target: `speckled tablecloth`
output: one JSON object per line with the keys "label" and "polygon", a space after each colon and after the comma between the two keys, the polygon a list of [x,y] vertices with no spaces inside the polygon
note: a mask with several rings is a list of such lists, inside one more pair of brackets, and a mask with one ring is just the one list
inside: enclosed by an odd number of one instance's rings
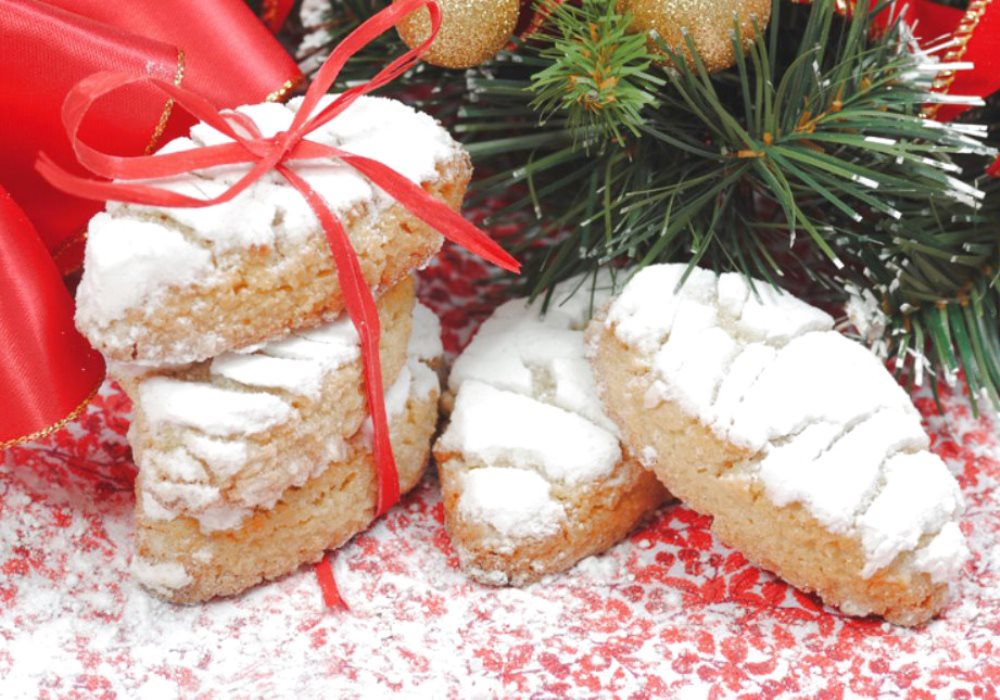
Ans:
{"label": "speckled tablecloth", "polygon": [[[0,465],[0,698],[376,697],[396,693],[411,697],[840,697],[994,698],[1000,681],[1000,443],[996,421],[972,418],[963,399],[945,392],[943,418],[925,392],[916,397],[937,451],[959,478],[968,505],[962,524],[974,555],[963,572],[960,597],[939,620],[913,631],[876,621],[845,618],[752,565],[711,536],[708,520],[680,505],[665,506],[649,524],[605,555],[588,559],[570,572],[521,590],[483,588],[462,577],[445,531],[437,484],[432,475],[368,532],[355,538],[335,556],[335,573],[350,612],[324,609],[312,567],[233,599],[192,607],[175,607],[148,596],[129,579],[134,468],[124,436],[129,418],[129,401],[113,385],[106,385],[81,419],[44,442],[7,451]],[[448,350],[455,351],[490,307],[488,289],[475,285],[485,268],[449,250],[423,274],[422,298],[443,315]]]}

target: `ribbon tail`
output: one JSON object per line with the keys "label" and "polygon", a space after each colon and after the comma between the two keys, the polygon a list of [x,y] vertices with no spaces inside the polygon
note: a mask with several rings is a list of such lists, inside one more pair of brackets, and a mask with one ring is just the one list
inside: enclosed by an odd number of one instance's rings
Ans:
{"label": "ribbon tail", "polygon": [[349,609],[345,601],[339,591],[336,581],[331,560],[332,554],[328,554],[317,564],[315,569],[318,581],[324,601],[327,608],[334,609],[341,608],[346,610]]}
{"label": "ribbon tail", "polygon": [[367,401],[373,424],[374,455],[378,477],[376,508],[376,516],[382,515],[400,499],[399,479],[390,440],[387,416],[385,408],[379,345],[380,322],[372,293],[364,279],[357,256],[341,223],[330,211],[325,202],[299,175],[286,166],[279,166],[278,171],[304,196],[323,226],[335,264],[347,311],[359,335],[363,360]]}
{"label": "ribbon tail", "polygon": [[111,200],[155,206],[192,208],[208,206],[231,200],[252,183],[251,178],[246,177],[218,197],[208,200],[198,199],[160,188],[135,183],[107,181],[78,176],[61,167],[45,153],[40,153],[36,161],[36,170],[48,183],[62,191],[84,199],[100,201]]}
{"label": "ribbon tail", "polygon": [[[434,0],[396,0],[366,20],[339,43],[315,75],[289,131],[296,132],[302,129],[308,117],[309,122],[304,131],[311,131],[326,123],[342,112],[361,95],[369,93],[390,82],[414,65],[427,50],[439,31],[441,20],[440,10]],[[424,7],[428,9],[432,30],[424,42],[396,58],[365,83],[345,90],[334,101],[314,117],[310,116],[322,97],[330,90],[343,67],[350,58],[378,37],[394,28],[402,18]]]}
{"label": "ribbon tail", "polygon": [[408,211],[452,241],[501,268],[516,274],[520,272],[520,263],[495,241],[442,202],[429,196],[421,187],[379,162],[365,157],[347,153],[339,153],[339,157],[367,177],[405,207]]}

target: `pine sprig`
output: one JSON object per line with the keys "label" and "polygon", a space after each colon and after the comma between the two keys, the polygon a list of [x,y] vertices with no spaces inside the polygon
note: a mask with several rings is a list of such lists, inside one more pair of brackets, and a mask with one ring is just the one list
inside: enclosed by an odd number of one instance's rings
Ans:
{"label": "pine sprig", "polygon": [[[871,32],[872,15],[860,4],[852,22],[841,19],[828,2],[802,7],[776,1],[770,24],[731,70],[709,76],[690,41],[691,66],[684,61],[684,47],[659,46],[676,67],[662,72],[667,84],[653,90],[623,148],[580,150],[571,120],[508,119],[507,126],[525,138],[505,137],[504,157],[520,160],[519,164],[479,183],[485,192],[525,182],[528,194],[514,206],[531,203],[538,218],[517,250],[527,263],[527,290],[536,295],[566,277],[623,259],[641,265],[663,261],[685,261],[718,270],[735,270],[837,305],[848,299],[848,289],[866,290],[888,314],[887,338],[879,338],[879,348],[901,368],[941,368],[945,376],[964,368],[971,389],[983,388],[998,405],[995,287],[986,273],[997,250],[997,233],[987,233],[991,214],[980,184],[962,177],[963,172],[980,173],[992,149],[984,143],[985,130],[969,125],[943,125],[920,116],[927,97],[926,58],[910,53],[899,25],[878,36]],[[477,109],[522,114],[508,71],[502,96],[487,79],[477,85]],[[498,154],[488,138],[469,143],[481,163]],[[550,238],[553,230],[566,231],[557,241]],[[965,310],[982,308],[980,320]],[[558,55],[537,56],[560,64]],[[598,17],[581,17],[584,26]],[[923,358],[925,344],[933,361]]]}
{"label": "pine sprig", "polygon": [[585,137],[584,146],[625,143],[624,131],[639,137],[639,126],[643,123],[642,110],[658,106],[654,91],[665,83],[649,71],[655,57],[649,50],[645,38],[630,31],[631,15],[618,13],[607,0],[583,0],[580,8],[568,3],[545,0],[543,6],[548,14],[548,31],[539,37],[538,55],[549,65],[533,76],[531,90],[537,95],[530,105],[538,114],[542,125],[555,116],[576,134]]}
{"label": "pine sprig", "polygon": [[[905,29],[898,24],[873,33],[873,16],[886,4],[857,3],[853,20],[838,16],[833,2],[796,3],[774,0],[771,19],[731,69],[709,75],[692,45],[657,47],[672,59],[669,69],[653,61],[645,39],[623,31],[628,22],[611,0],[585,0],[553,8],[547,31],[477,69],[461,73],[430,69],[405,75],[395,93],[436,113],[465,143],[481,176],[473,185],[472,199],[500,196],[511,202],[493,218],[533,217],[512,247],[525,264],[523,277],[512,282],[533,295],[544,295],[560,280],[601,267],[682,261],[716,270],[735,270],[790,290],[834,310],[849,301],[861,338],[915,380],[948,380],[963,371],[973,394],[1000,405],[1000,184],[979,179],[1000,137],[1000,104],[995,100],[960,124],[940,124],[921,116],[933,73],[928,57],[913,51]],[[349,68],[347,80],[362,79],[402,45],[392,35]],[[386,0],[342,0],[352,13]]]}

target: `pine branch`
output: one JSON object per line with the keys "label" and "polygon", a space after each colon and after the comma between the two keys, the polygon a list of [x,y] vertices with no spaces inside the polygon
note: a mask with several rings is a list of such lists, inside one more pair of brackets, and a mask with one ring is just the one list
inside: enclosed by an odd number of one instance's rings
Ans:
{"label": "pine branch", "polygon": [[[554,11],[549,31],[465,74],[428,68],[405,75],[394,93],[436,114],[466,143],[480,175],[471,195],[473,202],[501,197],[510,203],[492,218],[532,217],[513,247],[525,264],[520,290],[543,295],[562,279],[603,266],[682,261],[718,270],[737,270],[833,307],[868,309],[868,322],[856,314],[864,341],[914,379],[947,380],[963,370],[973,394],[1000,406],[1000,235],[1000,185],[977,180],[1000,137],[1000,97],[955,125],[943,125],[920,116],[932,76],[927,57],[909,52],[905,30],[897,25],[874,35],[866,3],[860,3],[851,22],[837,16],[832,1],[803,5],[775,0],[770,23],[731,69],[708,75],[692,46],[659,46],[665,54],[696,56],[693,66],[676,59],[670,71],[654,62],[644,39],[624,32],[627,22],[608,0],[583,0],[578,7],[564,3]],[[366,78],[403,46],[393,34],[348,65],[345,82]],[[332,22],[344,34],[385,0],[344,0]]]}
{"label": "pine branch", "polygon": [[[981,388],[1000,406],[995,314],[997,235],[989,226],[997,217],[979,184],[961,174],[981,172],[992,149],[984,144],[985,130],[972,125],[945,126],[921,117],[931,74],[907,48],[899,25],[878,39],[870,32],[871,16],[860,6],[852,22],[836,16],[831,2],[802,7],[776,1],[771,25],[731,70],[709,76],[689,42],[695,65],[687,66],[681,57],[684,47],[660,46],[678,68],[662,71],[666,85],[651,87],[638,124],[631,120],[600,148],[580,148],[579,123],[546,112],[544,120],[524,110],[526,91],[563,60],[553,51],[525,49],[524,63],[474,84],[477,109],[493,118],[512,113],[501,150],[466,114],[461,126],[479,163],[515,157],[517,165],[479,183],[480,192],[496,192],[524,182],[528,193],[512,207],[531,204],[538,219],[517,248],[526,265],[528,291],[536,295],[574,274],[624,259],[640,266],[659,261],[684,261],[718,270],[735,270],[837,305],[847,301],[850,289],[867,291],[889,315],[887,338],[870,339],[901,368],[938,366],[946,377],[963,368],[974,392]],[[581,5],[583,27],[599,19],[600,2]],[[926,342],[931,361],[922,358]],[[598,132],[616,133],[605,125]]]}
{"label": "pine branch", "polygon": [[550,34],[538,55],[550,64],[533,76],[532,91],[538,94],[530,105],[539,115],[542,124],[554,116],[564,116],[565,124],[575,135],[586,135],[585,149],[594,143],[601,147],[609,141],[623,145],[625,130],[637,137],[643,120],[641,111],[658,106],[653,91],[664,84],[664,80],[648,72],[655,57],[649,50],[644,36],[630,32],[631,16],[619,14],[606,0],[583,0],[582,7],[545,0],[543,4],[549,15]]}

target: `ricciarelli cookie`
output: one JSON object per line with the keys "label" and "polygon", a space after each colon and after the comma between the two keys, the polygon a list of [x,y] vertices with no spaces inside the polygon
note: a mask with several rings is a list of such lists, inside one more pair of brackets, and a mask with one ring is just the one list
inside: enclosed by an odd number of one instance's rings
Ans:
{"label": "ricciarelli cookie", "polygon": [[[584,280],[573,280],[557,289],[547,314],[541,315],[541,303],[508,302],[484,323],[452,368],[444,404],[451,409],[450,421],[434,450],[443,491],[446,526],[464,571],[479,582],[496,585],[524,585],[552,573],[566,570],[584,557],[602,552],[626,536],[639,522],[665,501],[667,494],[658,481],[621,447],[615,425],[604,415],[584,352],[583,333],[592,297],[585,289],[567,300],[569,292]],[[594,297],[600,302],[608,297],[604,279]]]}
{"label": "ricciarelli cookie", "polygon": [[[77,326],[109,360],[157,366],[194,362],[336,319],[345,306],[325,234],[301,194],[273,172],[227,203],[191,209],[111,203],[89,223],[83,275],[77,295]],[[361,97],[338,117],[310,134],[309,139],[378,160],[458,210],[472,171],[467,154],[434,119],[388,98]],[[379,296],[433,256],[441,246],[442,237],[346,164],[309,161],[293,166],[343,222],[367,283]],[[245,166],[225,166],[154,183],[187,195],[206,199],[221,194],[247,171]],[[288,128],[301,101],[293,100],[287,105],[268,103],[238,108],[268,137]],[[205,124],[197,124],[189,136],[169,142],[160,152],[173,152],[226,142],[228,138]]]}
{"label": "ricciarelli cookie", "polygon": [[836,332],[829,315],[757,280],[752,291],[741,276],[695,269],[681,287],[686,265],[655,265],[639,272],[588,329],[589,347],[605,408],[621,429],[623,440],[676,496],[701,513],[713,516],[713,529],[722,540],[801,589],[814,592],[849,615],[878,615],[900,625],[918,625],[942,610],[968,553],[958,524],[963,502],[957,483],[940,458],[930,452],[918,413],[903,390],[870,351]]}
{"label": "ricciarelli cookie", "polygon": [[[273,395],[274,383],[257,386],[258,395],[284,400],[295,413],[300,430],[290,438],[273,442],[274,453],[263,453],[257,442],[260,412],[253,408],[235,409],[235,403],[210,408],[234,411],[197,427],[187,425],[181,438],[188,446],[184,452],[153,444],[139,457],[140,473],[136,485],[136,555],[131,569],[139,582],[159,596],[175,602],[196,602],[239,592],[262,581],[273,579],[321,558],[325,550],[336,548],[369,525],[374,518],[377,486],[370,419],[359,422],[353,434],[340,435],[336,411],[314,403],[296,406],[296,397],[283,388]],[[431,313],[432,322],[416,327],[409,343],[409,356],[385,396],[391,439],[402,494],[418,484],[428,461],[431,438],[436,426],[439,383],[432,366],[440,361],[440,353],[424,357],[423,350],[434,349],[441,328]],[[324,345],[316,336],[297,336],[263,347],[254,357],[283,359],[292,356],[323,364],[323,351],[305,344]],[[307,432],[317,432],[328,448],[308,461],[300,445]],[[242,420],[244,433],[221,436],[212,429],[223,419]],[[288,376],[279,367],[270,376]],[[282,455],[290,468],[281,473]],[[295,461],[303,462],[302,468],[291,468]]]}
{"label": "ricciarelli cookie", "polygon": [[[257,509],[272,507],[288,487],[303,485],[330,461],[344,455],[347,441],[359,430],[368,413],[358,335],[346,315],[338,321],[242,352],[232,353],[170,373],[152,373],[123,383],[135,401],[134,418],[128,434],[134,459],[140,470],[138,493],[146,515],[166,519],[181,515],[197,520],[203,532],[236,528]],[[392,385],[405,363],[414,301],[413,282],[408,278],[377,301],[382,327],[381,347],[384,386]]]}

